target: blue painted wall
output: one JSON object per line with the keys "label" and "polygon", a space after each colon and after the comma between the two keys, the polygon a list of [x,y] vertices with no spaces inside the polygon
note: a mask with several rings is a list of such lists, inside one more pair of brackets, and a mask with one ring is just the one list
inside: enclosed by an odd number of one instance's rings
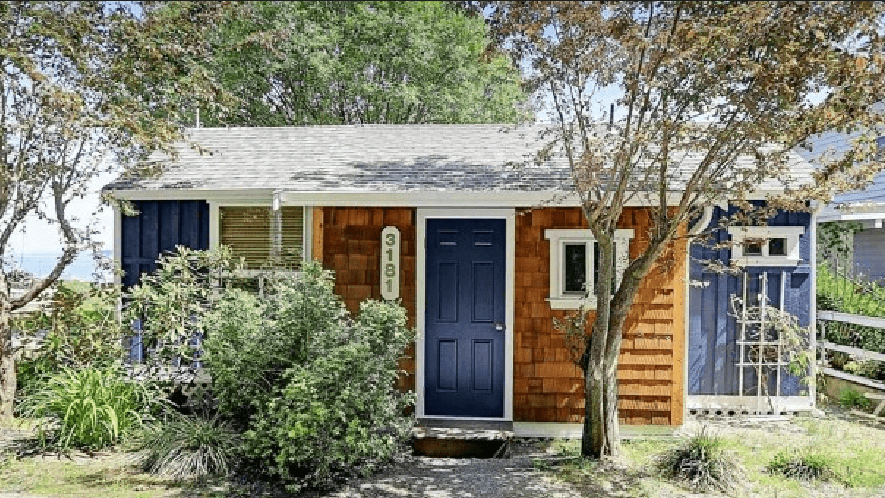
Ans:
{"label": "blue painted wall", "polygon": [[156,269],[156,260],[164,251],[174,251],[177,244],[200,250],[209,249],[209,214],[208,203],[204,201],[162,200],[164,201],[132,201],[139,212],[138,216],[122,217],[122,259],[121,264],[124,271],[123,284],[125,288],[137,283],[142,273],[150,273]]}
{"label": "blue painted wall", "polygon": [[[738,395],[739,371],[736,365],[740,351],[736,341],[741,335],[731,306],[731,296],[742,294],[741,277],[715,273],[704,269],[703,261],[717,259],[727,265],[730,261],[730,249],[713,250],[708,244],[692,244],[690,251],[689,275],[692,282],[689,294],[688,395]],[[748,267],[749,279],[748,294],[760,292],[760,272],[768,272],[768,288],[766,292],[770,305],[779,307],[782,272],[785,281],[784,310],[796,315],[801,326],[808,326],[812,301],[811,290],[812,269],[810,265],[811,249],[811,216],[807,213],[781,212],[769,221],[769,226],[804,226],[806,232],[799,238],[801,263],[794,267]],[[781,395],[797,395],[808,388],[799,379],[782,370]],[[744,367],[744,386],[752,386],[753,394],[757,386],[755,368]],[[734,214],[738,209],[732,207],[727,212],[716,206],[710,227],[715,227],[722,216]],[[716,242],[726,242],[730,238],[725,230],[716,230],[713,237]],[[774,394],[776,378],[773,371],[768,384],[770,393]]]}
{"label": "blue painted wall", "polygon": [[[208,202],[202,201],[162,200],[164,201],[132,201],[139,214],[131,217],[123,216],[121,229],[122,253],[121,267],[125,271],[122,281],[124,288],[137,284],[142,273],[150,273],[156,269],[156,261],[163,252],[175,250],[177,244],[200,250],[209,249],[209,217]],[[143,361],[143,348],[140,322],[133,324],[134,335],[129,340],[130,360],[136,362]]]}

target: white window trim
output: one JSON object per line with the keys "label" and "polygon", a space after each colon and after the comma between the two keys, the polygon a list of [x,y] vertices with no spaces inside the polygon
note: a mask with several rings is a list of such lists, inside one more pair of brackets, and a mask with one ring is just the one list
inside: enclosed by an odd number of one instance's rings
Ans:
{"label": "white window trim", "polygon": [[[801,226],[740,226],[736,227],[728,227],[727,231],[732,240],[732,261],[738,266],[797,266],[801,261],[799,239],[805,232],[805,228]],[[768,244],[762,244],[762,255],[744,255],[743,251],[745,239],[770,239],[772,238],[784,238],[786,245],[785,249],[786,255],[780,255],[772,256],[768,255]]]}
{"label": "white window trim", "polygon": [[[264,206],[273,210],[280,207],[279,202],[271,203],[264,201],[240,201],[232,199],[220,201],[207,201],[209,205],[209,249],[216,250],[220,245],[220,207],[247,207]],[[302,205],[303,211],[303,220],[302,261],[307,262],[312,260],[313,222],[313,205]],[[267,270],[255,269],[257,270],[244,270],[249,274],[256,275],[267,272]],[[276,243],[281,239],[277,236],[271,239]],[[298,274],[298,272],[279,272],[283,273]]]}
{"label": "white window trim", "polygon": [[[560,310],[585,308],[596,309],[597,301],[594,288],[589,288],[585,295],[565,294],[564,289],[564,274],[563,257],[566,243],[582,243],[587,244],[589,248],[585,251],[586,257],[586,276],[589,286],[593,286],[594,264],[594,252],[591,243],[596,241],[590,229],[548,229],[544,231],[545,239],[550,240],[550,295],[547,299],[552,309]],[[616,229],[614,236],[616,251],[615,257],[616,269],[615,278],[619,285],[621,276],[629,263],[629,245],[635,234],[634,229]]]}

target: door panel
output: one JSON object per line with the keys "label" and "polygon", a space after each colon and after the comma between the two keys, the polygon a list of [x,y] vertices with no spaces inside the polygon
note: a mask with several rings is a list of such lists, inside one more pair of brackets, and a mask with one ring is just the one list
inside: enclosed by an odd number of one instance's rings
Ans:
{"label": "door panel", "polygon": [[505,243],[506,225],[504,220],[432,219],[427,221],[425,344],[425,415],[433,416],[503,417],[505,331],[495,325],[504,323],[505,316]]}

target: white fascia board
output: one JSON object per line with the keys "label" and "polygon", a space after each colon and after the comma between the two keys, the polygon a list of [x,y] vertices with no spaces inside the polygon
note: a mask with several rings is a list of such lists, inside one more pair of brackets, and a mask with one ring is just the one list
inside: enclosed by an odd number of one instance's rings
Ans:
{"label": "white fascia board", "polygon": [[864,213],[823,213],[817,217],[817,223],[820,223],[836,221],[872,221],[885,219],[885,210],[881,210],[883,211]]}
{"label": "white fascia board", "polygon": [[111,191],[115,198],[129,200],[204,200],[218,202],[224,204],[233,203],[261,204],[272,205],[275,189],[229,189],[225,190],[211,189],[171,189],[155,190],[115,190]]}
{"label": "white fascia board", "polygon": [[[519,191],[478,191],[456,190],[422,191],[292,191],[267,188],[244,188],[240,189],[157,189],[141,190],[135,189],[111,190],[112,195],[118,199],[133,200],[205,200],[218,202],[222,204],[271,204],[276,193],[282,205],[349,206],[455,207],[579,207],[581,202],[575,193]],[[657,195],[628,194],[627,207],[655,206],[659,204]],[[682,195],[681,191],[668,194],[668,206],[678,205]],[[749,200],[764,199],[767,195],[776,192],[757,192]]]}
{"label": "white fascia board", "polygon": [[[462,190],[450,191],[435,191],[370,192],[364,191],[308,192],[282,191],[279,195],[283,205],[300,205],[307,204],[321,206],[374,206],[437,207],[580,207],[578,195],[548,192],[510,191],[466,191]],[[630,200],[626,206],[654,206],[658,204],[656,196],[644,196]],[[677,205],[680,196],[676,194],[671,194],[668,205]]]}

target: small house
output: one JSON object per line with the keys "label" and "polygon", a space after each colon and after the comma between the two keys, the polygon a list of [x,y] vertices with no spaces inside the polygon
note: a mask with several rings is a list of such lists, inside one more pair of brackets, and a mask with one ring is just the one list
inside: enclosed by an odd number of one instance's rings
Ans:
{"label": "small house", "polygon": [[[579,434],[584,411],[583,376],[555,320],[593,302],[583,294],[600,263],[571,185],[568,164],[556,157],[540,165],[519,166],[540,147],[534,129],[505,129],[500,125],[369,125],[268,128],[201,128],[188,130],[187,137],[205,151],[182,146],[179,155],[158,177],[117,180],[104,189],[135,204],[138,216],[115,215],[115,255],[125,273],[123,283],[133,285],[142,273],[154,270],[156,257],[180,244],[201,250],[227,244],[250,265],[258,267],[272,254],[288,255],[290,269],[302,258],[316,260],[335,274],[335,290],[353,312],[364,299],[400,299],[417,331],[417,340],[402,366],[408,373],[399,387],[416,391],[418,418],[479,421],[511,427],[517,435],[565,436]],[[788,375],[778,357],[756,366],[752,341],[765,342],[764,324],[750,324],[731,308],[732,295],[766,295],[768,304],[795,314],[803,327],[813,323],[814,223],[810,213],[782,213],[767,227],[713,231],[720,240],[766,239],[764,244],[739,245],[736,251],[689,246],[682,237],[645,281],[628,318],[618,372],[621,424],[637,426],[680,426],[688,409],[738,411],[803,410],[813,407],[813,391]],[[650,208],[638,201],[624,209],[617,235],[615,268],[620,269],[646,245]],[[742,276],[706,273],[699,260],[714,257],[727,264],[735,257],[748,271]],[[716,227],[716,217],[733,207],[710,207],[689,231]],[[761,395],[783,398],[773,408],[760,402]],[[809,164],[795,157],[796,174],[807,174]]]}

